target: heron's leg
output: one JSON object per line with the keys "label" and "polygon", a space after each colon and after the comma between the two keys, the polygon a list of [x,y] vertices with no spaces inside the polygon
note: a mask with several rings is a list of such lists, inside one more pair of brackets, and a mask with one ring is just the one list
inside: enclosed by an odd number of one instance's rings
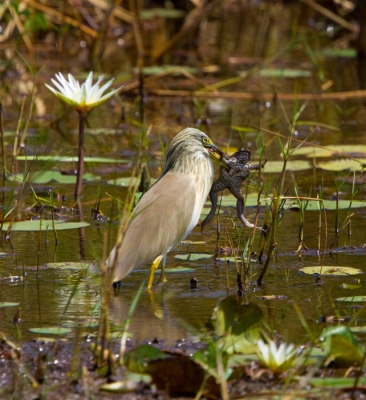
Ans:
{"label": "heron's leg", "polygon": [[167,254],[165,254],[162,259],[161,266],[161,273],[159,278],[158,283],[166,283],[167,281],[165,274],[165,266]]}
{"label": "heron's leg", "polygon": [[149,290],[152,286],[154,280],[154,276],[155,272],[158,268],[160,263],[164,256],[163,255],[159,255],[152,263],[150,269],[150,274],[148,284],[148,288]]}

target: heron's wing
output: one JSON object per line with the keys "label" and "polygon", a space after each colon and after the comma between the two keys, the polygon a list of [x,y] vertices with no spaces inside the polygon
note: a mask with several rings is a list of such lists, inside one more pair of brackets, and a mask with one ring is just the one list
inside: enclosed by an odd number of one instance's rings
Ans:
{"label": "heron's wing", "polygon": [[[118,257],[113,281],[120,280],[134,269],[153,261],[157,256],[166,254],[171,249],[178,245],[188,233],[189,228],[193,229],[198,221],[199,215],[195,209],[196,199],[195,181],[193,176],[174,173],[167,173],[144,195],[133,213],[122,244],[118,252]],[[113,249],[107,261],[107,266],[112,266],[116,250]]]}

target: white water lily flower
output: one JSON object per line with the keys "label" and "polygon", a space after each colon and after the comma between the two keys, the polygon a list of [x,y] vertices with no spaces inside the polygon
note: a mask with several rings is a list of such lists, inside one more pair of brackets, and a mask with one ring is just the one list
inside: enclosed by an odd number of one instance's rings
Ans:
{"label": "white water lily flower", "polygon": [[103,94],[110,86],[115,78],[110,80],[101,87],[99,86],[103,79],[103,76],[100,76],[95,84],[92,84],[93,78],[93,72],[90,72],[85,82],[81,84],[70,74],[68,74],[68,80],[65,79],[61,72],[55,75],[58,81],[51,79],[52,82],[59,91],[50,86],[45,84],[47,88],[51,90],[56,96],[79,112],[87,113],[92,108],[104,102],[121,89],[119,88],[104,95]]}
{"label": "white water lily flower", "polygon": [[263,342],[262,340],[258,340],[257,344],[258,348],[257,352],[260,359],[263,364],[273,372],[277,373],[282,372],[290,368],[293,364],[296,354],[296,350],[294,344],[289,344],[281,343],[278,348],[276,344],[273,340],[268,340],[268,344]]}

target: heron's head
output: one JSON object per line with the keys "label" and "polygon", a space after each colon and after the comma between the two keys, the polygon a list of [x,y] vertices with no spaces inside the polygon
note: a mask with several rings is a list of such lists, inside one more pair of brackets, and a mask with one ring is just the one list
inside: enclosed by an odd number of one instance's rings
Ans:
{"label": "heron's head", "polygon": [[187,128],[175,136],[168,147],[166,155],[166,163],[162,174],[164,174],[169,171],[173,171],[198,172],[197,169],[202,161],[205,162],[210,158],[214,160],[221,161],[223,153],[211,140],[205,133],[197,129],[191,128]]}

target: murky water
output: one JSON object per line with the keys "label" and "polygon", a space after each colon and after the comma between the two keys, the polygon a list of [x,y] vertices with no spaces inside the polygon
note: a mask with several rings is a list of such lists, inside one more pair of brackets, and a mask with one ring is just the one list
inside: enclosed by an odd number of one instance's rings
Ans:
{"label": "murky water", "polygon": [[[104,128],[103,132],[86,134],[86,155],[118,157],[128,160],[129,164],[109,165],[88,165],[88,170],[101,177],[101,182],[85,184],[83,191],[83,219],[91,224],[82,233],[76,230],[59,232],[57,245],[52,234],[13,232],[9,240],[1,239],[0,250],[9,254],[0,258],[0,274],[2,278],[22,275],[24,266],[26,273],[23,281],[12,283],[6,278],[1,281],[0,301],[20,303],[22,322],[20,326],[23,339],[32,338],[29,328],[43,326],[66,325],[99,316],[100,286],[97,266],[90,271],[35,269],[49,262],[100,261],[105,256],[103,247],[113,247],[118,223],[96,223],[91,216],[91,210],[100,193],[102,197],[100,209],[108,218],[116,217],[116,205],[108,196],[125,199],[127,189],[107,184],[107,179],[130,175],[136,152],[138,130],[131,121],[141,117],[135,96],[125,95],[120,103],[114,100],[93,111],[87,120],[90,128]],[[283,219],[277,232],[278,254],[268,270],[261,288],[254,284],[262,266],[253,263],[251,282],[246,294],[247,300],[256,302],[263,310],[268,326],[289,340],[297,341],[306,335],[294,306],[298,305],[312,329],[323,329],[317,321],[322,316],[341,314],[352,315],[360,310],[354,308],[340,309],[335,299],[341,296],[365,294],[365,275],[324,278],[320,284],[313,276],[299,275],[298,268],[315,265],[349,266],[366,270],[365,254],[326,254],[321,259],[314,255],[296,255],[300,222],[299,212],[288,211]],[[175,259],[175,255],[188,252],[214,254],[216,247],[216,230],[213,222],[201,235],[199,226],[189,236],[189,241],[206,243],[179,247],[168,255],[167,267],[186,266],[194,268],[194,272],[169,274],[167,284],[142,294],[130,330],[139,339],[165,339],[171,341],[196,335],[194,330],[203,326],[219,298],[236,290],[236,266],[212,259],[187,262]],[[165,143],[186,126],[198,126],[222,147],[248,147],[256,160],[258,131],[254,128],[241,135],[230,126],[256,126],[288,135],[288,119],[292,119],[294,102],[270,100],[200,99],[146,96],[144,104],[144,124],[152,128],[144,154],[152,176],[158,178],[163,162],[161,140]],[[246,15],[246,25],[231,11],[231,24],[224,23],[222,37],[216,41],[218,29],[215,21],[210,21],[201,38],[200,53],[207,64],[218,63],[223,74],[206,78],[211,83],[248,68],[253,60],[248,57],[260,57],[267,53],[273,54],[289,41],[293,6],[283,9],[282,20],[287,22],[274,24],[270,39],[275,44],[253,49],[253,37],[260,39],[255,23],[249,26],[251,14]],[[295,79],[254,77],[237,84],[233,91],[283,93],[310,93],[319,86],[319,74],[324,75],[323,81],[334,81],[334,91],[358,90],[363,84],[358,74],[358,62],[354,59],[320,59],[320,64],[314,65],[299,48],[282,58],[273,66],[300,67],[311,72],[311,77]],[[51,75],[64,65],[59,61],[57,66],[51,61],[41,75],[37,96],[43,101],[47,112],[40,120],[35,115],[31,122],[33,132],[25,141],[24,154],[76,154],[77,114],[69,111],[51,128],[43,118],[46,114],[60,115],[65,110],[57,99],[43,88],[42,81],[49,81]],[[300,119],[332,125],[336,130],[319,127],[308,140],[316,144],[364,144],[366,120],[366,112],[363,100],[330,101],[308,101]],[[293,186],[298,185],[300,194],[306,196],[324,182],[324,198],[330,198],[335,190],[336,174],[315,169],[302,172],[287,172],[285,187],[290,186],[290,195],[294,195]],[[111,322],[114,330],[123,322],[141,281],[148,279],[148,268],[132,272],[125,280],[118,295],[111,298]],[[365,209],[357,209],[352,219],[351,245],[360,246],[365,242],[366,214]],[[312,250],[317,249],[318,213],[309,211],[304,218],[305,244]],[[73,185],[35,185],[34,188],[41,197],[48,198],[49,189],[66,196],[65,207],[73,209]],[[20,99],[4,103],[6,131],[15,130],[19,112]],[[12,321],[17,308],[0,308],[0,330],[11,336],[16,334]],[[280,160],[280,146],[272,134],[264,132],[265,159]],[[232,207],[225,212],[232,215],[240,231],[241,238],[235,237],[235,247],[244,245],[251,231],[241,226]],[[309,42],[313,49],[331,42],[332,38],[316,37],[316,32],[310,31]],[[328,227],[328,245],[334,236],[335,212],[328,211],[326,215]],[[299,125],[297,137],[302,141],[311,131],[312,127]],[[32,192],[26,189],[22,199],[26,207],[33,204]],[[351,182],[342,186],[342,198],[349,199],[351,195]],[[279,176],[265,169],[263,179],[275,183]],[[360,288],[350,291],[341,288],[342,283],[360,283]],[[349,245],[347,236],[344,232],[339,239],[339,246]],[[119,51],[115,58],[121,59],[121,51],[112,40],[108,47]],[[194,277],[199,281],[198,289],[190,289],[190,281]],[[246,210],[247,219],[254,220],[254,207]],[[56,169],[72,169],[72,164],[56,164]],[[174,86],[176,78],[168,78],[164,83],[167,87]],[[365,322],[365,314],[361,312],[356,318],[359,325]],[[10,155],[13,138],[7,137],[6,148]],[[262,300],[265,295],[284,296],[275,300]],[[222,233],[219,246],[228,246],[227,240]],[[231,217],[227,216],[220,224],[231,226]],[[17,171],[23,171],[24,163],[18,162]],[[347,215],[343,210],[340,215],[341,224]],[[304,18],[300,29],[308,28]],[[113,51],[108,51],[108,57],[113,61]],[[365,199],[364,190],[356,198]],[[263,208],[258,219],[263,222]],[[130,70],[128,66],[121,66],[122,70]],[[32,168],[47,168],[36,164]],[[80,218],[76,209],[74,219]],[[235,57],[243,61],[234,63]]]}

